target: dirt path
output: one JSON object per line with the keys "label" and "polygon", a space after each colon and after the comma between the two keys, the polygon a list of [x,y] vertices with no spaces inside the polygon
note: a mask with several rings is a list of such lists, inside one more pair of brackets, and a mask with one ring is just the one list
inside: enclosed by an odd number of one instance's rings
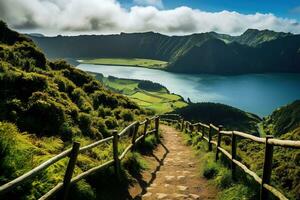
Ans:
{"label": "dirt path", "polygon": [[164,140],[163,141],[163,145],[159,145],[152,155],[146,157],[147,161],[149,164],[149,170],[146,170],[139,179],[139,183],[130,189],[131,196],[135,199],[151,200],[162,199],[199,199],[203,200],[210,199],[216,199],[217,189],[211,185],[203,178],[201,176],[199,172],[200,166],[197,159],[194,154],[191,148],[185,145],[184,145],[182,136],[172,127],[161,125],[161,129],[163,133]]}

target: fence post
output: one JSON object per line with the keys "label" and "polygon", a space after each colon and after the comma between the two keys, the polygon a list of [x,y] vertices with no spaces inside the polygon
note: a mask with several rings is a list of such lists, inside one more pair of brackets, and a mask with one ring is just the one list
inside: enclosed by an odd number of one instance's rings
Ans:
{"label": "fence post", "polygon": [[216,159],[215,157],[216,161],[219,159],[219,154],[218,156],[219,153],[219,149],[217,148],[221,146],[221,142],[222,136],[221,132],[223,128],[223,126],[221,125],[219,125],[218,136],[217,144],[216,151]]}
{"label": "fence post", "polygon": [[70,186],[71,185],[70,182],[72,178],[73,173],[77,159],[78,154],[80,146],[80,143],[76,142],[74,142],[73,145],[71,152],[69,158],[70,156],[67,168],[64,176],[63,185],[63,198],[64,200],[68,199],[68,197]]}
{"label": "fence post", "polygon": [[201,130],[201,126],[199,122],[197,125],[197,129],[198,135]]}
{"label": "fence post", "polygon": [[149,118],[146,118],[146,121],[144,127],[143,135],[142,144],[145,140],[145,139],[148,127],[149,123]]}
{"label": "fence post", "polygon": [[138,121],[134,127],[133,133],[132,136],[132,141],[131,142],[133,146],[131,150],[134,151],[135,149],[135,142],[138,132],[139,127],[140,125]]}
{"label": "fence post", "polygon": [[185,130],[184,129],[184,119],[182,117],[181,122],[181,131]]}
{"label": "fence post", "polygon": [[260,199],[263,200],[267,200],[268,198],[268,192],[263,186],[264,183],[269,184],[271,179],[272,166],[273,150],[273,145],[268,143],[268,139],[274,138],[273,137],[272,135],[266,135],[265,153],[264,162],[263,172],[261,188],[260,195]]}
{"label": "fence post", "polygon": [[211,151],[212,151],[212,145],[211,141],[212,137],[212,128],[210,123],[209,128],[208,142],[208,150]]}
{"label": "fence post", "polygon": [[160,119],[158,115],[156,119],[155,117],[155,136],[158,143],[160,139],[159,138],[159,121]]}
{"label": "fence post", "polygon": [[189,127],[191,128],[189,128],[190,130],[190,134],[192,137],[194,129],[193,123],[192,125],[191,123]]}
{"label": "fence post", "polygon": [[231,163],[232,179],[233,180],[235,181],[236,179],[236,166],[234,162],[232,161],[235,159],[236,159],[236,135],[235,136],[234,131],[232,131],[232,135],[231,148],[231,154],[232,158]]}
{"label": "fence post", "polygon": [[201,125],[202,129],[202,134],[201,138],[203,139],[205,134],[205,130],[204,126]]}
{"label": "fence post", "polygon": [[117,131],[115,129],[112,133],[113,137],[113,151],[114,167],[115,173],[118,180],[120,180],[121,176],[120,175],[120,162],[118,152],[118,144],[119,136]]}

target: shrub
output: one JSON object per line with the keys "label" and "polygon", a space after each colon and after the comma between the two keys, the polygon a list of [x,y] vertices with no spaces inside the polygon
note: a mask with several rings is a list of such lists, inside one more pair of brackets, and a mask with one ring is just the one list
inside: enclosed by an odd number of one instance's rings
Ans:
{"label": "shrub", "polygon": [[218,187],[221,187],[219,188],[224,189],[230,187],[232,184],[233,183],[230,171],[226,169],[221,169],[223,170],[220,170],[217,178],[216,179]]}
{"label": "shrub", "polygon": [[203,171],[203,176],[208,179],[211,179],[215,177],[218,173],[218,168],[217,164],[214,163],[210,163],[206,166],[205,167]]}
{"label": "shrub", "polygon": [[107,107],[105,106],[112,108],[116,108],[119,104],[118,100],[115,97],[108,93],[104,91],[96,91],[96,92],[92,94],[93,104],[95,109],[97,109],[100,105]]}
{"label": "shrub", "polygon": [[122,119],[125,121],[133,121],[134,119],[134,114],[129,110],[123,110],[120,115],[121,115]]}
{"label": "shrub", "polygon": [[105,124],[108,129],[113,129],[117,127],[118,125],[118,124],[117,120],[113,117],[109,117],[105,120]]}
{"label": "shrub", "polygon": [[146,164],[143,160],[141,155],[140,154],[136,152],[132,152],[127,155],[124,160],[123,165],[126,170],[128,170],[129,173],[133,175],[137,175],[141,173],[141,171],[147,168]]}
{"label": "shrub", "polygon": [[96,195],[91,186],[83,180],[82,180],[77,183],[75,184],[77,185],[72,186],[71,191],[73,192],[70,192],[69,199],[76,200],[80,200],[84,199],[85,200],[94,200],[96,199]]}
{"label": "shrub", "polygon": [[90,94],[95,92],[96,91],[101,89],[101,85],[98,81],[94,80],[92,81],[90,81],[90,82],[83,85],[83,89],[85,92]]}
{"label": "shrub", "polygon": [[28,109],[24,113],[20,119],[19,118],[18,124],[21,129],[31,131],[29,132],[35,133],[39,135],[59,135],[60,128],[62,124],[66,121],[67,115],[66,117],[64,106],[54,101],[45,93],[37,92],[32,95],[29,100]]}

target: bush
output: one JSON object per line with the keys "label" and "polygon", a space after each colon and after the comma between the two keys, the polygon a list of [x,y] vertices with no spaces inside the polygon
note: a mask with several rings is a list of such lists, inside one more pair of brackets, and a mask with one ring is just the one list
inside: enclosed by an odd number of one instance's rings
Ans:
{"label": "bush", "polygon": [[85,200],[94,200],[96,199],[96,195],[91,186],[83,180],[82,180],[77,183],[75,184],[77,185],[72,186],[71,191],[73,192],[70,192],[69,199],[76,200],[80,200],[84,199]]}
{"label": "bush", "polygon": [[123,110],[120,115],[121,115],[122,119],[125,121],[133,121],[134,119],[134,113],[133,115],[132,111],[128,110]]}
{"label": "bush", "polygon": [[105,124],[108,129],[113,129],[117,127],[118,126],[118,122],[117,121],[114,117],[110,117],[105,120]]}
{"label": "bush", "polygon": [[216,163],[210,163],[206,166],[205,167],[203,171],[203,176],[208,179],[212,179],[213,178],[217,175],[219,171],[218,167]]}
{"label": "bush", "polygon": [[231,173],[230,171],[226,169],[221,169],[219,173],[217,178],[216,179],[217,184],[221,189],[225,189],[230,187],[231,186],[233,182],[232,180]]}
{"label": "bush", "polygon": [[146,169],[147,166],[146,165],[142,159],[142,157],[139,153],[135,152],[132,152],[127,155],[124,160],[123,165],[126,170],[128,170],[129,173],[133,175],[136,175],[140,174],[142,170]]}
{"label": "bush", "polygon": [[54,101],[45,93],[37,92],[32,95],[29,100],[28,109],[24,113],[20,119],[18,120],[18,124],[21,129],[26,130],[41,136],[44,135],[59,135],[60,128],[67,118],[65,111],[64,106]]}

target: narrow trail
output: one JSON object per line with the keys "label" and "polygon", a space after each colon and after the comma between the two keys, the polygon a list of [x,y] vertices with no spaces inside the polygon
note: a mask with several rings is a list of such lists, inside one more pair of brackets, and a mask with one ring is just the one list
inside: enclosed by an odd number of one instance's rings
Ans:
{"label": "narrow trail", "polygon": [[206,179],[202,178],[199,172],[200,168],[199,159],[197,159],[192,149],[184,144],[183,139],[179,132],[173,128],[165,125],[161,125],[161,129],[163,134],[163,144],[159,145],[152,155],[146,156],[146,159],[149,165],[149,169],[143,172],[142,176],[138,178],[138,184],[131,188],[129,192],[134,199],[150,200],[163,199],[199,199],[203,200],[210,199],[216,199],[217,189],[210,184]]}

